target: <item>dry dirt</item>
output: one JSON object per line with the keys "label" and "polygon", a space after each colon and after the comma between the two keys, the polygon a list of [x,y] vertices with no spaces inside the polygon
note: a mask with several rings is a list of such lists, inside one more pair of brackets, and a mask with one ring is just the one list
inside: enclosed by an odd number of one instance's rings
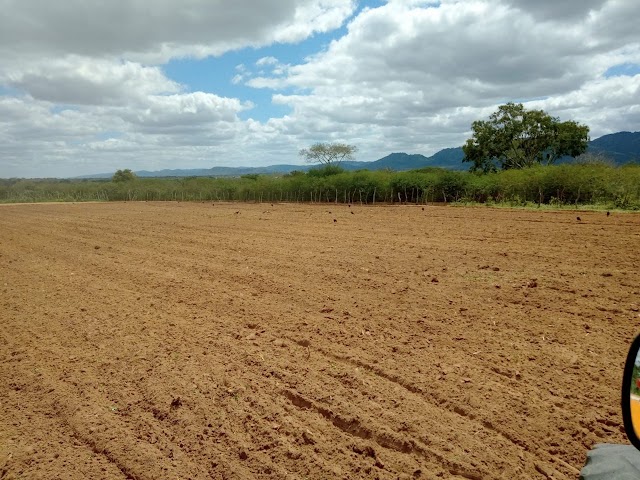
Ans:
{"label": "dry dirt", "polygon": [[577,478],[587,452],[597,442],[625,442],[619,405],[619,385],[628,344],[640,328],[640,216],[636,214],[516,211],[480,208],[266,204],[106,203],[0,206],[0,478],[227,479]]}

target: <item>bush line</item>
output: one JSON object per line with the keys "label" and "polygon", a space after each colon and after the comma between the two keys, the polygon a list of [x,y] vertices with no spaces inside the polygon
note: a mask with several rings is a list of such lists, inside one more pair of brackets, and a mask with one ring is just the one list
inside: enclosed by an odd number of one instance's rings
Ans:
{"label": "bush line", "polygon": [[109,180],[43,180],[10,179],[0,180],[0,202],[159,201],[195,201],[359,203],[370,205],[380,203],[408,203],[421,204],[445,202],[492,204],[515,206],[542,205],[560,206],[575,205],[588,205],[631,210],[640,210],[640,165],[634,164],[616,167],[605,163],[588,163],[539,166],[518,170],[508,170],[484,175],[434,168],[402,172],[366,170],[347,172],[335,167],[280,175],[246,175],[235,178],[190,177],[186,178],[140,178],[127,182],[113,182]]}

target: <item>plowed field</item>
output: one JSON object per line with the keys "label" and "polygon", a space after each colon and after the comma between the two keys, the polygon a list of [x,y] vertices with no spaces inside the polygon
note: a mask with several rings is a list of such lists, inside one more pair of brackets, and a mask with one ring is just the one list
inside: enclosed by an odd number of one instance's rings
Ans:
{"label": "plowed field", "polygon": [[588,451],[596,442],[625,442],[619,405],[619,384],[628,344],[640,328],[640,215],[587,212],[544,212],[452,207],[263,204],[109,203],[0,206],[0,478],[219,479],[576,478]]}

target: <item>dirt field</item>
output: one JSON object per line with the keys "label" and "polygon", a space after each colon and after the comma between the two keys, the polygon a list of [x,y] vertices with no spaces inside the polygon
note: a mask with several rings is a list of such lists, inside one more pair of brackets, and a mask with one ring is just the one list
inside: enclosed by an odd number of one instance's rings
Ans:
{"label": "dirt field", "polygon": [[597,442],[625,442],[619,405],[619,385],[628,344],[640,328],[640,215],[587,212],[544,212],[442,207],[234,204],[130,203],[0,206],[0,478],[83,479],[244,479],[577,478],[588,450]]}

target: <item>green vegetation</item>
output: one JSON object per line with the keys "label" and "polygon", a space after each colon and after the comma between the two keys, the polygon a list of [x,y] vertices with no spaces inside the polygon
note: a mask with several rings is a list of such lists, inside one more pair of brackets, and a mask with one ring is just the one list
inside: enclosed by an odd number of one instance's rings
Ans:
{"label": "green vegetation", "polygon": [[319,163],[326,166],[337,165],[344,160],[353,160],[357,150],[357,146],[341,143],[316,143],[307,149],[303,149],[299,151],[299,155],[305,159],[309,163]]}
{"label": "green vegetation", "polygon": [[403,172],[362,170],[348,173],[335,165],[321,167],[306,173],[297,171],[283,176],[245,175],[239,178],[138,178],[133,181],[116,182],[107,180],[28,180],[20,179],[0,180],[0,202],[85,201],[230,201],[257,202],[324,202],[373,204],[382,203],[472,202],[493,205],[522,206],[536,206],[549,205],[555,207],[589,205],[605,208],[640,209],[640,165],[634,164],[617,167],[602,161],[587,158],[580,163],[545,166],[539,165],[521,169],[511,169],[482,175],[466,172],[432,168]]}
{"label": "green vegetation", "polygon": [[504,170],[525,168],[541,164],[550,165],[562,156],[576,157],[586,152],[589,142],[589,128],[574,121],[561,122],[542,110],[526,110],[522,104],[507,103],[493,113],[488,121],[475,121],[472,125],[473,135],[463,147],[464,157],[463,162],[472,162],[471,170],[487,173],[496,171],[499,167]]}
{"label": "green vegetation", "polygon": [[638,380],[640,377],[640,367],[636,364],[635,363],[632,371],[631,386],[630,393],[637,396],[640,396],[640,388],[638,388]]}
{"label": "green vegetation", "polygon": [[123,170],[117,170],[113,176],[112,181],[116,183],[125,182],[129,182],[134,180],[137,178],[135,174],[129,169],[125,169]]}

